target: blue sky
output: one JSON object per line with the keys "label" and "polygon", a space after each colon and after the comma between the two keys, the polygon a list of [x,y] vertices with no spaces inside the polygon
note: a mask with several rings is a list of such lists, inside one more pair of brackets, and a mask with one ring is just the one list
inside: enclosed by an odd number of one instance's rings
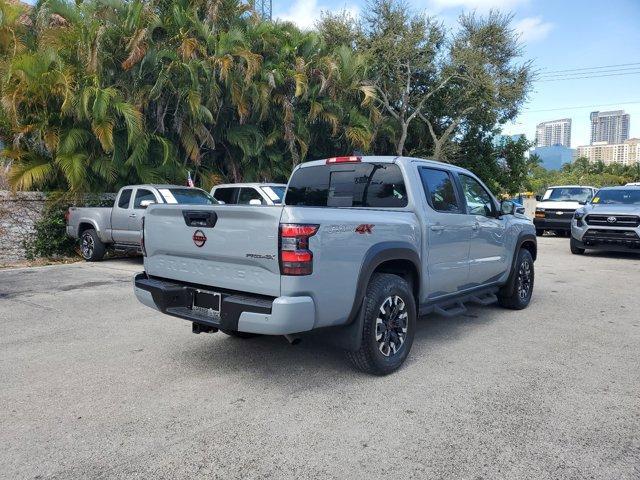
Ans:
{"label": "blue sky", "polygon": [[[464,10],[486,11],[492,7],[515,14],[514,25],[521,35],[526,57],[533,60],[535,67],[542,74],[554,71],[636,63],[636,64],[592,70],[605,72],[622,73],[626,75],[594,78],[592,74],[580,75],[587,78],[556,81],[537,81],[525,109],[515,122],[505,126],[505,133],[524,133],[532,140],[535,133],[535,125],[541,121],[568,117],[573,119],[572,132],[572,147],[589,143],[589,113],[593,110],[606,110],[623,109],[631,115],[631,136],[640,137],[640,74],[626,74],[635,71],[640,72],[640,0],[409,0],[415,9],[440,17],[447,24],[455,24],[456,17]],[[303,27],[311,27],[322,10],[338,10],[346,8],[356,13],[366,7],[365,0],[273,0],[273,12],[275,17],[294,21]]]}

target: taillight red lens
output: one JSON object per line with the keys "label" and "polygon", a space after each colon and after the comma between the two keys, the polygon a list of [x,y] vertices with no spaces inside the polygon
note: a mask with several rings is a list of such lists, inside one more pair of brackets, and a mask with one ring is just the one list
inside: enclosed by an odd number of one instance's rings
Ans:
{"label": "taillight red lens", "polygon": [[69,209],[65,212],[64,216],[65,222],[68,223],[69,221],[70,213],[70,209]]}
{"label": "taillight red lens", "polygon": [[313,270],[313,255],[309,248],[309,238],[317,233],[319,225],[280,224],[280,269],[282,275],[310,275]]}
{"label": "taillight red lens", "polygon": [[326,160],[326,164],[345,163],[357,163],[361,162],[361,157],[359,156],[343,156],[339,157],[335,157],[329,158]]}

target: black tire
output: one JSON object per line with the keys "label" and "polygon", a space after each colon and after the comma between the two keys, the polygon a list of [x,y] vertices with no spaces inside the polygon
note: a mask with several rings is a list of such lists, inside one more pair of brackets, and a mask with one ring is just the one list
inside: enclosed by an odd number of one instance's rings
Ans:
{"label": "black tire", "polygon": [[499,303],[502,307],[516,310],[525,309],[529,304],[532,296],[534,285],[534,262],[531,253],[527,250],[523,248],[519,250],[513,274],[506,286],[503,286],[498,295]]}
{"label": "black tire", "polygon": [[[374,274],[367,287],[366,300],[362,307],[364,318],[361,345],[360,350],[348,352],[348,357],[357,369],[367,373],[378,375],[387,375],[398,369],[403,363],[409,354],[415,335],[417,312],[412,290],[407,281],[397,275],[389,274]],[[396,341],[400,341],[400,348],[396,347]]]}
{"label": "black tire", "polygon": [[536,229],[536,236],[541,237],[544,235],[544,230],[542,229]]}
{"label": "black tire", "polygon": [[229,330],[219,330],[223,333],[227,335],[232,337],[244,339],[253,338],[260,335],[254,333],[244,332]]}
{"label": "black tire", "polygon": [[571,237],[570,242],[570,250],[572,254],[578,255],[582,255],[585,253],[585,249],[583,248],[578,247],[576,241],[573,237]]}
{"label": "black tire", "polygon": [[86,229],[80,236],[80,252],[82,256],[86,261],[91,262],[100,261],[104,257],[106,250],[106,245],[99,239],[97,232],[93,229]]}

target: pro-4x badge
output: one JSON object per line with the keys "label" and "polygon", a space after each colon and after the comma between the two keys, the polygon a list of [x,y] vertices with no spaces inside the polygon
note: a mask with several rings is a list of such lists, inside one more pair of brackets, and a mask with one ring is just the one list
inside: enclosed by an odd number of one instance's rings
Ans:
{"label": "pro-4x badge", "polygon": [[357,227],[356,226],[355,232],[359,233],[360,234],[372,234],[372,230],[374,226],[373,224],[362,224]]}

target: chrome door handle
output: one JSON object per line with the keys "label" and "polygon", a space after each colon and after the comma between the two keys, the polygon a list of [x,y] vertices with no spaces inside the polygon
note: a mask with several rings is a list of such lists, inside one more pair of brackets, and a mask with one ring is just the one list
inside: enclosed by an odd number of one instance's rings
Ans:
{"label": "chrome door handle", "polygon": [[442,231],[446,228],[444,226],[440,225],[433,225],[429,228],[433,231]]}

